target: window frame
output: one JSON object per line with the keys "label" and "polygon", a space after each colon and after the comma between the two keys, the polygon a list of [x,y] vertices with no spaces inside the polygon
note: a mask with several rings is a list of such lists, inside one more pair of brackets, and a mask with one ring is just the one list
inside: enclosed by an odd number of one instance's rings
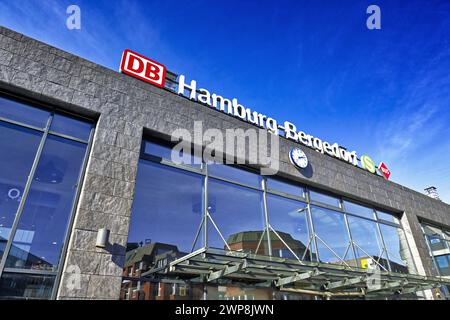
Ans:
{"label": "window frame", "polygon": [[[17,126],[41,132],[42,134],[37,150],[34,156],[33,163],[31,168],[24,188],[23,197],[17,209],[15,218],[11,228],[10,235],[6,243],[4,253],[0,261],[0,278],[5,274],[21,274],[30,275],[53,276],[54,280],[50,298],[52,300],[56,299],[57,293],[60,283],[68,249],[71,232],[74,222],[76,208],[80,197],[82,184],[84,180],[93,139],[96,127],[95,128],[96,121],[92,119],[65,111],[51,105],[47,105],[25,97],[19,97],[11,93],[0,90],[0,97],[24,104],[28,106],[49,112],[46,125],[43,129],[22,122],[0,117],[0,122],[8,123]],[[71,206],[66,228],[64,231],[64,238],[57,269],[53,271],[32,269],[12,268],[6,267],[6,262],[12,247],[14,236],[17,230],[34,177],[46,143],[49,136],[54,136],[81,143],[86,145],[85,153],[83,157],[77,179],[77,186],[74,192],[74,197]],[[87,141],[79,138],[55,132],[50,130],[55,114],[67,116],[92,124]]]}
{"label": "window frame", "polygon": [[[400,213],[387,210],[344,196],[331,192],[290,180],[282,176],[273,176],[269,177],[261,176],[261,188],[231,180],[215,175],[208,174],[208,164],[203,161],[201,168],[197,168],[187,165],[181,165],[173,163],[169,160],[158,157],[153,155],[145,154],[144,149],[144,143],[147,140],[169,146],[170,142],[154,136],[149,137],[144,134],[141,152],[141,157],[147,160],[154,161],[160,164],[198,173],[203,175],[205,179],[205,185],[207,185],[209,177],[235,185],[263,192],[263,209],[266,220],[265,229],[269,230],[271,214],[268,207],[267,200],[268,195],[274,195],[285,199],[299,201],[306,204],[308,208],[307,212],[309,221],[311,221],[310,229],[313,234],[313,238],[316,237],[314,222],[311,211],[311,206],[327,209],[343,215],[345,227],[348,233],[349,240],[351,241],[351,253],[356,260],[356,255],[354,242],[349,224],[348,217],[353,217],[375,223],[376,228],[387,260],[387,271],[392,272],[389,259],[389,254],[380,227],[384,225],[401,229],[404,233],[404,229],[400,222]],[[298,186],[299,190],[303,190],[304,197],[299,195],[295,195],[273,189],[268,185],[269,179],[273,179],[287,182]],[[372,217],[368,217],[349,212],[345,208],[345,200],[371,209],[373,213]],[[331,197],[336,198],[338,206],[335,206],[317,201],[311,200],[310,190]],[[377,218],[377,214],[378,210],[391,215],[397,219],[398,223]],[[255,169],[248,166],[235,164],[231,166],[255,173]],[[312,248],[312,252],[320,262],[320,255],[316,242]],[[416,269],[415,264],[410,266],[407,262],[408,272],[414,274]],[[207,188],[202,192],[207,202],[208,196]],[[410,246],[408,242],[408,250],[411,255]],[[206,247],[208,247],[208,242],[206,241]]]}

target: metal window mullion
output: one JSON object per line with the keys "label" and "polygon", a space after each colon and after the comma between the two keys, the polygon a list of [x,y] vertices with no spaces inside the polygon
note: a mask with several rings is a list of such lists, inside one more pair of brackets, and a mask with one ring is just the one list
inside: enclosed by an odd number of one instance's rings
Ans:
{"label": "metal window mullion", "polygon": [[377,222],[377,220],[372,218],[368,218],[360,215],[349,212],[343,211],[349,216],[355,217],[366,221],[375,222]]}
{"label": "metal window mullion", "polygon": [[208,240],[208,213],[207,215],[208,209],[208,166],[205,162],[205,170],[204,168],[205,174],[204,178],[203,191],[203,199],[204,203],[203,210],[203,215],[204,223],[203,221],[204,229],[204,248],[208,248],[209,245]]}
{"label": "metal window mullion", "polygon": [[430,244],[428,238],[426,234],[424,234],[425,238],[425,241],[427,245],[431,259],[432,259],[432,263],[435,269],[435,270],[439,276],[442,276],[440,269],[437,264],[436,260],[436,256],[434,254]]}
{"label": "metal window mullion", "polygon": [[89,137],[87,141],[76,137],[60,133],[53,131],[49,131],[49,134],[55,136],[63,138],[69,140],[86,144],[90,143],[89,142]]}
{"label": "metal window mullion", "polygon": [[42,128],[31,125],[17,121],[6,118],[0,116],[0,121],[3,122],[14,125],[41,132],[45,132],[45,128]]}
{"label": "metal window mullion", "polygon": [[59,288],[60,280],[62,276],[63,267],[65,262],[72,229],[74,224],[76,210],[79,200],[81,193],[81,189],[84,179],[86,173],[87,165],[90,156],[94,134],[95,129],[91,128],[90,136],[85,153],[83,160],[82,165],[77,182],[77,187],[75,197],[71,208],[71,212],[67,229],[65,233],[64,242],[59,261],[57,273],[53,287],[51,297],[51,299],[56,299],[57,292]]}
{"label": "metal window mullion", "polygon": [[259,188],[254,186],[249,185],[239,182],[225,178],[223,178],[219,176],[212,175],[211,178],[224,182],[231,184],[233,184],[242,187],[247,188],[258,191],[262,191],[261,190],[260,186]]}
{"label": "metal window mullion", "polygon": [[[314,236],[313,232],[311,230],[310,223],[310,219],[309,214],[305,213],[306,227],[308,237],[308,241],[306,249],[307,250],[309,251],[310,260],[312,263],[313,259],[313,256],[312,249],[311,249],[314,245],[312,240]],[[306,250],[304,254],[303,256],[305,256],[306,252]],[[308,204],[307,205],[308,207]]]}
{"label": "metal window mullion", "polygon": [[309,198],[309,203],[311,203],[313,205],[323,208],[339,212],[343,212],[342,208],[335,206],[334,206],[320,202],[313,200],[310,199],[310,196]]}
{"label": "metal window mullion", "polygon": [[307,202],[307,207],[310,225],[312,236],[312,238],[314,245],[316,253],[316,259],[318,263],[320,260],[319,251],[316,236],[313,219],[312,220],[311,203],[309,192],[306,192]]}
{"label": "metal window mullion", "polygon": [[381,241],[382,241],[382,246],[383,244],[384,251],[386,254],[386,258],[388,266],[389,271],[393,272],[392,271],[392,269],[389,256],[389,252],[385,242],[384,239],[383,234],[382,234],[380,225],[377,221],[377,229],[379,233]]}
{"label": "metal window mullion", "polygon": [[267,238],[269,255],[271,258],[272,254],[272,247],[270,235],[269,222],[269,217],[267,201],[267,181],[265,177],[264,176],[262,180],[263,194],[263,206],[265,218],[265,230],[267,234]]}
{"label": "metal window mullion", "polygon": [[[356,266],[358,267],[357,263],[358,259],[358,256],[357,256],[355,247],[353,239],[352,234],[349,223],[348,218],[346,213],[344,212],[343,214],[347,232],[354,256],[355,262],[356,262]],[[345,210],[343,202],[342,205]]]}
{"label": "metal window mullion", "polygon": [[56,276],[56,271],[52,271],[33,269],[32,269],[12,268],[5,268],[4,271],[6,273],[25,274],[29,275],[46,276]]}
{"label": "metal window mullion", "polygon": [[162,158],[145,154],[140,156],[140,159],[142,159],[155,163],[168,167],[174,168],[201,175],[205,175],[204,174],[203,170],[195,167],[191,167],[187,165],[179,164],[177,164],[169,160]]}
{"label": "metal window mullion", "polygon": [[287,193],[272,189],[269,189],[268,187],[267,192],[269,194],[271,194],[279,196],[285,198],[302,202],[306,202],[306,198],[301,196],[292,195]]}
{"label": "metal window mullion", "polygon": [[5,247],[4,253],[0,263],[0,277],[2,276],[3,272],[9,252],[11,248],[12,244],[18,225],[20,219],[24,208],[33,179],[45,144],[47,139],[48,133],[51,123],[53,119],[53,114],[51,114],[48,119],[47,124],[39,145],[26,183],[24,188],[23,195],[15,216],[8,241]]}

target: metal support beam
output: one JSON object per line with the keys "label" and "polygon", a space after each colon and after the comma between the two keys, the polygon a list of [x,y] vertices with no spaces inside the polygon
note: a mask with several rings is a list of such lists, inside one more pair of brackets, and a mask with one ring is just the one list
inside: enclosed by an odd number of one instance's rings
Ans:
{"label": "metal support beam", "polygon": [[324,288],[326,290],[331,290],[346,287],[362,283],[366,282],[367,278],[367,276],[362,276],[360,277],[350,278],[346,278],[342,280],[326,284]]}
{"label": "metal support beam", "polygon": [[209,275],[207,281],[210,282],[225,276],[239,271],[246,268],[247,263],[245,259],[244,261],[235,265],[231,266],[226,266],[225,268],[218,271],[212,272]]}
{"label": "metal support beam", "polygon": [[417,286],[416,286],[412,288],[408,288],[401,290],[400,290],[399,294],[403,295],[404,294],[409,294],[414,293],[419,291],[423,291],[439,287],[441,285],[439,284],[431,284],[433,285]]}
{"label": "metal support beam", "polygon": [[309,279],[319,275],[324,274],[325,273],[317,270],[312,270],[314,271],[310,271],[302,273],[297,273],[294,275],[282,278],[279,278],[274,284],[278,287],[298,281],[303,280]]}
{"label": "metal support beam", "polygon": [[386,290],[400,289],[407,284],[408,284],[408,281],[406,280],[401,280],[403,281],[384,282],[380,287],[372,288],[367,288],[366,294],[367,293],[368,293]]}

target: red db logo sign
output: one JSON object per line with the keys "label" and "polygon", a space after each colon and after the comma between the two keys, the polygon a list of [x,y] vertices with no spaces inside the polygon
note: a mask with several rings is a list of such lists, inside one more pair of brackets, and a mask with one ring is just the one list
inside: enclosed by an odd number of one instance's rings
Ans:
{"label": "red db logo sign", "polygon": [[124,73],[150,83],[159,87],[164,87],[165,80],[166,74],[166,67],[148,58],[134,52],[128,49],[123,52],[120,68],[120,72]]}
{"label": "red db logo sign", "polygon": [[378,168],[386,179],[390,179],[389,178],[391,174],[390,170],[387,167],[383,162],[381,162],[378,167]]}

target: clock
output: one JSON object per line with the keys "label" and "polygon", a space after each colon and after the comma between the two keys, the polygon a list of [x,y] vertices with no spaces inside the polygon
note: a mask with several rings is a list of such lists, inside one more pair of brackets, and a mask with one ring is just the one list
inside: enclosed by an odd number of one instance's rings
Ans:
{"label": "clock", "polygon": [[307,167],[308,165],[308,160],[306,154],[299,148],[296,147],[291,149],[289,154],[291,163],[298,167],[303,169]]}

